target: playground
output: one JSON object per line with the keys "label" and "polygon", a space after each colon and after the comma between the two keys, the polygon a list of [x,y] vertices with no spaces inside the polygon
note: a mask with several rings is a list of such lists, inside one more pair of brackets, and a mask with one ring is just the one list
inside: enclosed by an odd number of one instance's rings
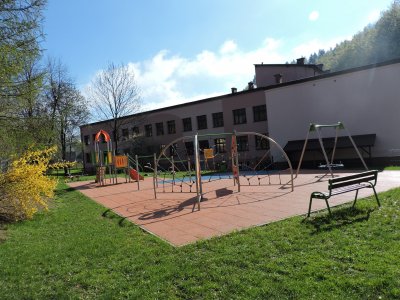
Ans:
{"label": "playground", "polygon": [[[159,155],[154,154],[146,164],[139,164],[139,158],[132,159],[128,156],[115,156],[112,149],[112,144],[106,133],[102,132],[107,142],[107,150],[102,152],[96,145],[96,159],[98,170],[95,182],[70,182],[69,185],[106,207],[105,215],[110,210],[175,246],[179,246],[194,242],[199,239],[207,239],[234,231],[278,221],[294,216],[307,214],[310,196],[313,192],[326,190],[329,179],[340,178],[359,173],[360,171],[342,169],[343,164],[335,163],[335,150],[338,131],[345,128],[341,122],[331,125],[323,125],[311,124],[304,145],[297,171],[294,172],[290,161],[281,147],[272,138],[253,132],[244,132],[222,133],[217,135],[218,139],[222,136],[230,138],[230,150],[220,155],[211,147],[199,147],[200,143],[199,139],[216,135],[188,136],[176,139],[164,147]],[[380,173],[374,191],[362,185],[358,188],[339,193],[329,200],[330,207],[354,201],[354,194],[347,191],[356,191],[359,198],[373,195],[373,191],[381,192],[399,186],[400,176],[398,172],[385,171]],[[308,135],[313,131],[317,132],[325,163],[324,167],[313,170],[300,170],[301,162],[306,150]],[[240,145],[241,136],[258,136],[262,143],[269,144],[252,161],[237,151],[249,145]],[[325,150],[320,130],[330,127],[336,131],[335,143],[330,160]],[[124,183],[118,183],[116,173],[117,166],[123,169],[125,174],[129,174]],[[312,212],[326,209],[327,201],[313,201]],[[367,166],[349,134],[348,135],[358,156],[367,171]],[[145,170],[150,171],[150,176],[144,177],[139,174]],[[110,171],[107,178],[106,167]],[[189,147],[192,142],[193,148]]]}
{"label": "playground", "polygon": [[[193,207],[196,203],[196,195],[189,193],[159,193],[157,199],[154,199],[154,195],[152,178],[145,178],[139,191],[135,184],[119,184],[98,188],[94,182],[72,182],[68,184],[108,209],[112,210],[124,218],[136,224],[145,230],[178,247],[201,239],[205,239],[226,234],[233,231],[258,226],[288,218],[297,215],[305,215],[307,212],[309,197],[311,193],[317,190],[326,188],[327,179],[318,182],[315,177],[325,173],[321,171],[305,173],[301,172],[295,182],[295,192],[283,191],[276,187],[258,186],[242,186],[242,190],[238,193],[231,179],[224,179],[208,183],[205,187],[201,209],[193,211]],[[379,193],[399,186],[400,178],[399,172],[393,171],[384,171],[379,174],[379,180],[376,188]],[[347,193],[334,198],[330,203],[332,207],[354,200],[354,194]],[[313,211],[326,209],[325,203],[321,201],[313,203]],[[364,197],[372,195],[371,189],[360,190],[359,196]],[[337,175],[350,174],[341,172]]]}

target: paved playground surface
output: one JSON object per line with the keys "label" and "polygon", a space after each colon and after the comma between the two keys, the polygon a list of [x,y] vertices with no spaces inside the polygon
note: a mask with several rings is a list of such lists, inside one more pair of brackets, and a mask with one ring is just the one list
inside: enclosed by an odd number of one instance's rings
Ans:
{"label": "paved playground surface", "polygon": [[[67,183],[71,186],[102,205],[107,209],[111,209],[121,216],[136,224],[145,230],[176,246],[181,246],[201,239],[205,239],[226,234],[233,231],[262,225],[298,215],[303,215],[307,214],[310,194],[315,191],[326,191],[328,176],[321,178],[321,173],[315,172],[302,172],[294,181],[294,192],[291,191],[290,185],[283,186],[278,181],[285,182],[289,180],[290,176],[272,177],[268,178],[268,184],[259,186],[248,186],[246,178],[241,178],[241,192],[237,191],[232,179],[206,180],[203,185],[204,198],[201,204],[201,209],[197,211],[195,186],[190,187],[187,183],[176,181],[175,184],[159,182],[157,190],[157,199],[154,198],[153,181],[150,177],[140,182],[140,191],[135,182],[99,187],[94,182],[82,181]],[[385,171],[378,174],[377,192],[382,192],[400,186],[400,171]],[[356,192],[352,192],[332,197],[329,202],[332,207],[344,203],[353,201]],[[313,211],[326,209],[325,201],[316,199],[313,203]],[[373,194],[372,189],[364,189],[359,191],[359,199]],[[337,172],[336,175],[349,175],[355,172]],[[371,200],[376,204],[375,198]],[[385,205],[383,200],[380,204]]]}

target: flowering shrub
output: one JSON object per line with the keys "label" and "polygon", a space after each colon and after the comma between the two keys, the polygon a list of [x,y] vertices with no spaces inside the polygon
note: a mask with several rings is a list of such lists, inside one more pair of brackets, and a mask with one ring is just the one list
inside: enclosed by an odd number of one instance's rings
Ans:
{"label": "flowering shrub", "polygon": [[54,196],[54,191],[56,184],[55,180],[45,175],[50,160],[56,151],[56,147],[52,147],[44,150],[31,150],[26,152],[19,158],[14,160],[11,164],[10,168],[4,173],[0,173],[0,219],[10,220],[20,220],[30,218],[40,209],[48,209],[48,199]]}
{"label": "flowering shrub", "polygon": [[76,166],[76,161],[71,161],[73,162],[67,161],[61,161],[57,162],[54,162],[48,165],[49,170],[50,169],[54,169],[54,170],[66,168],[71,168]]}

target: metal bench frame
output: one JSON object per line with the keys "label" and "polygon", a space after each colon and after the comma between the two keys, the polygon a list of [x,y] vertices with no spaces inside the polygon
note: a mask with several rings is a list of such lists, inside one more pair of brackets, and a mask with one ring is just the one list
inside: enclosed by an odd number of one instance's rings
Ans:
{"label": "metal bench frame", "polygon": [[380,202],[376,192],[375,187],[377,180],[378,170],[372,170],[364,172],[358,174],[340,177],[339,178],[329,179],[328,184],[328,192],[313,192],[310,197],[309,207],[307,217],[309,217],[311,210],[312,202],[313,198],[325,200],[330,216],[331,214],[331,209],[327,200],[333,196],[353,191],[356,191],[355,200],[354,198],[353,207],[355,206],[357,199],[359,190],[365,188],[372,188],[374,192],[375,197],[379,207],[380,207]]}

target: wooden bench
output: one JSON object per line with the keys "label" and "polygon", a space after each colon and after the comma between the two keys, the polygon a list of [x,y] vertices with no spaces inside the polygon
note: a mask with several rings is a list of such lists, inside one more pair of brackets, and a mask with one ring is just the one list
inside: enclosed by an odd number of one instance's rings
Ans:
{"label": "wooden bench", "polygon": [[309,217],[311,210],[312,202],[313,198],[325,200],[330,216],[331,214],[331,210],[328,201],[331,197],[337,195],[353,191],[356,191],[355,200],[354,198],[353,207],[354,207],[356,203],[359,190],[365,188],[372,188],[379,207],[380,204],[375,188],[377,181],[378,170],[372,170],[353,175],[345,176],[332,179],[329,179],[328,184],[328,192],[313,192],[310,197],[308,213],[307,217]]}

